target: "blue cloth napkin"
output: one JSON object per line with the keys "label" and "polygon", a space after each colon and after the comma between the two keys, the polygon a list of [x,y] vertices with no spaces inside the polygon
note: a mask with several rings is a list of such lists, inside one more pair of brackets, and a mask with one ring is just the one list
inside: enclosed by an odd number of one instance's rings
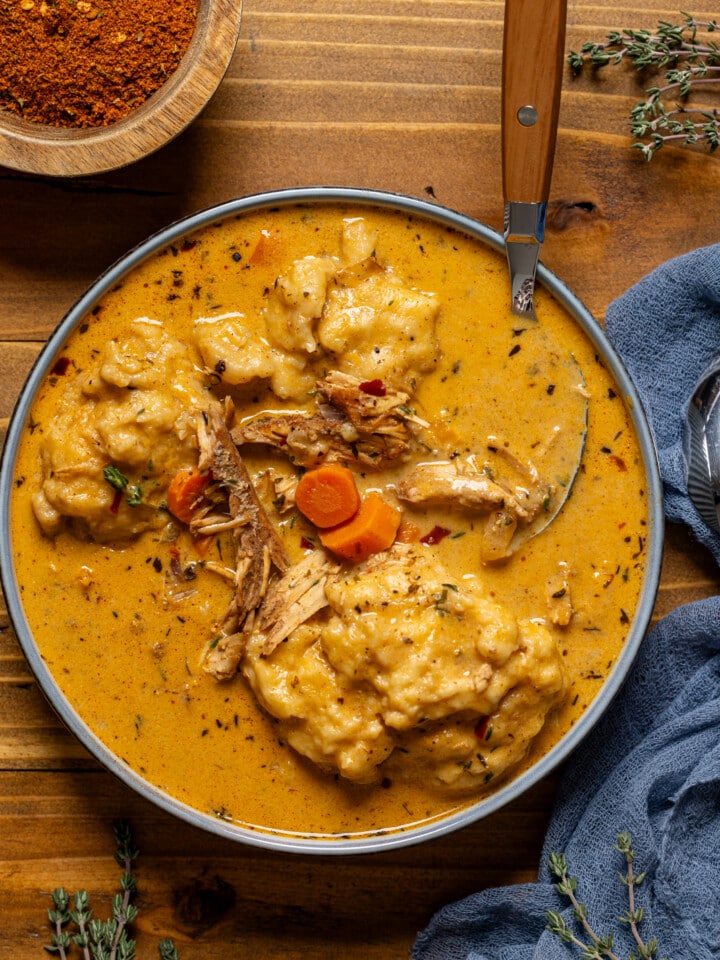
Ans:
{"label": "blue cloth napkin", "polygon": [[[660,622],[645,640],[625,685],[599,723],[567,762],[545,842],[536,883],[486,890],[441,909],[418,936],[413,951],[414,960],[569,960],[581,956],[577,947],[563,942],[546,928],[546,911],[558,911],[573,926],[572,909],[556,890],[547,863],[550,852],[564,852],[593,926],[600,935],[615,932],[615,953],[624,959],[635,946],[626,927],[616,919],[627,912],[627,891],[617,877],[626,870],[623,857],[613,848],[618,834],[627,829],[632,836],[636,869],[648,873],[636,896],[646,913],[640,932],[660,940],[659,956],[675,960],[707,960],[720,957],[720,911],[717,906],[720,883],[720,597],[679,607]],[[688,498],[683,450],[683,425],[688,401],[698,378],[720,348],[720,244],[684,255],[657,268],[609,307],[606,329],[632,376],[647,410],[657,446],[668,519],[687,524],[720,564],[720,537],[706,526]]]}

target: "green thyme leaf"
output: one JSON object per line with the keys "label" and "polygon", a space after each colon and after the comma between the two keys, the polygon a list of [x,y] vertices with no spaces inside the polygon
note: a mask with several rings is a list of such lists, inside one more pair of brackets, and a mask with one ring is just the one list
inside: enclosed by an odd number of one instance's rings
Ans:
{"label": "green thyme leaf", "polygon": [[105,467],[103,473],[104,479],[115,489],[123,491],[127,488],[129,482],[127,477],[115,466],[111,464]]}

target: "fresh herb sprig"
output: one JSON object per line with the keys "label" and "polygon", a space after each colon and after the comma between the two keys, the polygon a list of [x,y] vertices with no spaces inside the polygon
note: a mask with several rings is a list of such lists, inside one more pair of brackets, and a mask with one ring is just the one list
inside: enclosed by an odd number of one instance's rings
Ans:
{"label": "fresh herb sprig", "polygon": [[103,471],[103,475],[106,482],[114,489],[120,493],[127,492],[126,502],[132,507],[139,506],[142,501],[142,490],[140,486],[136,485],[131,485],[127,477],[115,466],[111,464],[106,466]]}
{"label": "fresh herb sprig", "polygon": [[[563,942],[575,945],[581,952],[582,960],[621,960],[614,950],[614,933],[598,935],[588,920],[586,905],[577,900],[577,878],[570,875],[566,856],[561,853],[551,853],[549,860],[549,869],[558,882],[554,885],[559,893],[568,898],[573,908],[574,919],[586,936],[588,943],[583,940],[557,911],[548,911],[546,915],[548,930],[558,936]],[[626,830],[616,837],[615,849],[625,858],[626,873],[619,875],[620,882],[628,889],[628,911],[617,920],[629,927],[636,947],[628,955],[626,960],[652,960],[657,957],[659,946],[657,939],[652,938],[645,942],[640,935],[639,927],[645,916],[644,909],[636,904],[636,891],[646,877],[645,873],[635,874],[633,867],[634,855],[631,836]]]}
{"label": "fresh herb sprig", "polygon": [[[136,944],[129,934],[129,928],[137,916],[138,911],[131,901],[138,887],[131,868],[139,853],[135,846],[131,829],[127,822],[121,821],[114,825],[116,847],[115,858],[123,869],[120,881],[120,891],[113,897],[111,917],[105,921],[94,918],[87,890],[78,890],[71,898],[62,886],[52,892],[53,908],[48,909],[48,919],[52,929],[51,943],[45,946],[45,950],[66,960],[74,954],[73,947],[77,947],[83,960],[136,960]],[[158,944],[159,960],[178,960],[178,955],[172,940],[168,938]]]}
{"label": "fresh herb sprig", "polygon": [[571,51],[567,58],[574,72],[579,74],[587,64],[596,69],[630,60],[640,73],[663,72],[663,84],[646,88],[647,99],[636,104],[629,116],[632,137],[640,138],[634,145],[649,161],[665,144],[678,143],[685,145],[703,144],[712,154],[720,145],[720,110],[716,107],[707,108],[688,105],[688,97],[700,89],[720,89],[720,46],[709,36],[720,29],[718,20],[702,21],[682,12],[684,19],[680,25],[661,20],[655,30],[619,30],[606,34],[606,42],[585,42],[579,52]]}

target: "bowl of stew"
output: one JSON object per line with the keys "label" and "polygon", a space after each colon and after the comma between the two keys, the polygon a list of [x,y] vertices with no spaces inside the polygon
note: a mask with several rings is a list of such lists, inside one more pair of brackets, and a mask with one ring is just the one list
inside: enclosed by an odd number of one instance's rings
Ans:
{"label": "bowl of stew", "polygon": [[175,223],[137,247],[100,277],[59,323],[31,372],[10,422],[0,477],[2,581],[12,622],[36,680],[67,727],[104,766],[163,809],[214,834],[258,846],[297,853],[354,854],[427,841],[490,815],[551,772],[577,747],[621,686],[649,624],[659,577],[662,547],[661,491],[652,438],[633,384],[597,321],[556,276],[540,267],[536,323],[510,313],[503,239],[472,218],[420,199],[352,188],[304,188],[235,199]]}

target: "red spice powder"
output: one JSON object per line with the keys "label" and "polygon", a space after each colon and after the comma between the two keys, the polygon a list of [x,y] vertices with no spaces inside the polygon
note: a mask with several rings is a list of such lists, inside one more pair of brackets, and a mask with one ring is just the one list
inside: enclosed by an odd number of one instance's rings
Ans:
{"label": "red spice powder", "polygon": [[125,116],[146,101],[176,69],[188,47],[197,22],[197,0],[0,0],[0,106],[30,121],[53,126],[72,127],[108,126]]}

